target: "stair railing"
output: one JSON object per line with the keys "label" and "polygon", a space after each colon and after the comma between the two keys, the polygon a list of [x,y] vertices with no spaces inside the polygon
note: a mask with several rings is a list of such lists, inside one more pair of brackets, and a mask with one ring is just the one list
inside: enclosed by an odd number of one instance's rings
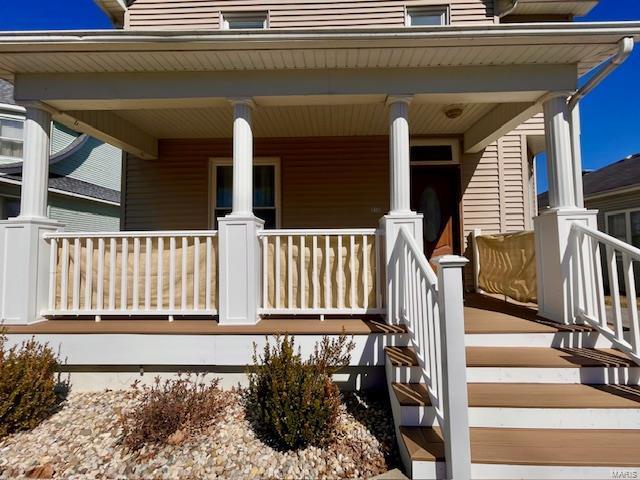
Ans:
{"label": "stair railing", "polygon": [[[639,323],[636,275],[635,269],[640,267],[640,250],[609,235],[579,223],[573,223],[571,230],[572,254],[575,260],[572,275],[572,300],[573,318],[576,323],[584,323],[594,328],[613,343],[614,347],[628,354],[635,362],[640,364],[640,327]],[[607,289],[609,296],[604,295]]]}
{"label": "stair railing", "polygon": [[463,257],[447,255],[433,261],[439,266],[437,276],[430,265],[421,248],[406,227],[401,227],[392,253],[388,270],[390,277],[389,295],[399,317],[407,326],[430,397],[444,437],[447,472],[447,478],[469,479],[471,469],[464,324],[462,268],[469,261]]}

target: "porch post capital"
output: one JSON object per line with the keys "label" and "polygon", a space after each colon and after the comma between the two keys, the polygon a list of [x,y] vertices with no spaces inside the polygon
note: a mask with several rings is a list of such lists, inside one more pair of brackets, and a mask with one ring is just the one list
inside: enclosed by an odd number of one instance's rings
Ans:
{"label": "porch post capital", "polygon": [[242,106],[246,106],[252,109],[252,110],[255,109],[256,105],[255,101],[250,97],[232,97],[228,98],[229,103],[234,107],[238,106],[238,105]]}
{"label": "porch post capital", "polygon": [[539,98],[538,101],[539,104],[543,104],[551,100],[559,98],[563,98],[567,100],[575,93],[568,90],[560,90],[548,92]]}
{"label": "porch post capital", "polygon": [[400,103],[408,105],[413,101],[413,95],[409,94],[395,94],[393,95],[388,95],[385,102],[386,106],[390,106],[394,104]]}

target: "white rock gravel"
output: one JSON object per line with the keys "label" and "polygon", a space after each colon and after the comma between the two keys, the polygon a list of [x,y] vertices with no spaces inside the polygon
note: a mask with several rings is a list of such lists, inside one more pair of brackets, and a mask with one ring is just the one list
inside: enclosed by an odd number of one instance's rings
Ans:
{"label": "white rock gravel", "polygon": [[132,391],[109,391],[98,393],[72,393],[61,410],[32,431],[18,433],[0,440],[0,479],[27,476],[49,478],[53,472],[53,478],[78,479],[154,478],[165,479],[201,478],[267,478],[272,479],[369,478],[382,473],[398,465],[391,411],[384,400],[386,392],[376,394],[346,394],[336,436],[330,445],[322,449],[313,447],[293,452],[277,452],[257,438],[245,416],[241,395],[237,392],[228,392],[234,397],[221,422],[180,444],[149,448],[133,453],[126,451],[121,444],[121,430],[118,425],[118,418],[123,409],[134,407],[137,401]]}

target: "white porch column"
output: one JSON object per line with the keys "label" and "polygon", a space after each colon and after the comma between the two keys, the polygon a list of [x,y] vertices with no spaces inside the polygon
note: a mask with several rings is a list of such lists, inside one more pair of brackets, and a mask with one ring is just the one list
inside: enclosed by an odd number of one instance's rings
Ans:
{"label": "white porch column", "polygon": [[584,208],[584,195],[583,190],[582,167],[581,133],[580,107],[578,102],[570,112],[570,120],[572,147],[573,161],[574,183],[575,205],[580,208]]}
{"label": "white porch column", "polygon": [[51,116],[44,106],[27,106],[24,134],[24,150],[21,201],[21,211],[18,217],[0,223],[0,320],[8,324],[23,324],[32,323],[41,319],[41,312],[47,305],[49,282],[49,243],[42,238],[44,233],[59,230],[60,224],[47,218],[47,200],[50,128]]}
{"label": "white porch column", "polygon": [[387,104],[389,108],[389,150],[390,172],[390,212],[380,220],[380,228],[384,231],[385,243],[387,318],[388,323],[399,323],[398,307],[390,304],[392,296],[390,292],[394,285],[394,280],[398,272],[391,271],[389,267],[398,233],[401,226],[407,226],[419,245],[423,245],[423,219],[421,214],[411,211],[410,204],[411,185],[410,174],[410,147],[409,106],[413,97],[409,95],[395,95],[387,97]]}
{"label": "white porch column", "polygon": [[257,233],[264,227],[264,222],[253,215],[253,137],[251,119],[251,113],[254,105],[252,100],[248,98],[230,99],[234,112],[233,137],[233,180],[232,213],[219,220],[219,270],[220,274],[219,291],[219,324],[257,324],[260,294],[261,264],[261,253]]}
{"label": "white porch column", "polygon": [[[573,323],[575,319],[573,306],[574,290],[572,273],[575,267],[575,246],[570,237],[571,226],[575,221],[597,229],[597,211],[589,211],[582,207],[581,173],[576,169],[581,169],[578,113],[568,111],[568,93],[555,93],[544,102],[545,127],[547,158],[550,208],[534,219],[536,242],[537,281],[539,314],[543,317],[561,323]],[[591,275],[587,267],[585,277]],[[585,252],[584,258],[588,258],[589,253]]]}

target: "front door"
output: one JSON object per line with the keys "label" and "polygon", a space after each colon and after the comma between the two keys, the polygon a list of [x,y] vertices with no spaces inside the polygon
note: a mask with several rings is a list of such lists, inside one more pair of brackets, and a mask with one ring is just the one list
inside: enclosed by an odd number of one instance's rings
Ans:
{"label": "front door", "polygon": [[442,255],[459,253],[459,196],[460,186],[459,169],[455,167],[445,167],[419,166],[411,166],[411,209],[420,213],[424,216],[423,228],[424,252],[428,259]]}

